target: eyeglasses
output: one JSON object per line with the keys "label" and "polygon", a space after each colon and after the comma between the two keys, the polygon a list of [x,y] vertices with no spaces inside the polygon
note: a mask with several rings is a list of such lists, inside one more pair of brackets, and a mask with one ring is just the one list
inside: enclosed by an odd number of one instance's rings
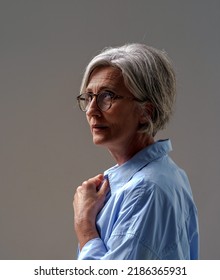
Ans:
{"label": "eyeglasses", "polygon": [[88,111],[89,108],[94,96],[96,97],[96,104],[100,111],[106,111],[110,109],[114,100],[119,99],[129,99],[139,101],[137,98],[133,97],[129,97],[117,95],[114,93],[110,91],[103,91],[98,94],[88,93],[84,93],[78,96],[77,98],[78,104],[81,110],[85,112]]}

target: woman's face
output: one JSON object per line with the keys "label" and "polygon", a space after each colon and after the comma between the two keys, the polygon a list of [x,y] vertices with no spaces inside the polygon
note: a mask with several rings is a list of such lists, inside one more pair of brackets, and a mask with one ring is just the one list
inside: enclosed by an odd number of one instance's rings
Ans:
{"label": "woman's face", "polygon": [[[86,114],[87,118],[92,134],[94,144],[102,145],[110,149],[124,148],[134,141],[138,133],[138,129],[140,121],[140,111],[137,102],[131,99],[119,99],[113,100],[111,108],[107,111],[103,112],[97,107],[95,97],[94,97]],[[107,90],[119,95],[126,97],[133,97],[130,91],[125,87],[122,74],[119,69],[108,66],[106,67],[99,67],[94,70],[91,75],[85,91],[95,94],[99,94],[102,90]]]}

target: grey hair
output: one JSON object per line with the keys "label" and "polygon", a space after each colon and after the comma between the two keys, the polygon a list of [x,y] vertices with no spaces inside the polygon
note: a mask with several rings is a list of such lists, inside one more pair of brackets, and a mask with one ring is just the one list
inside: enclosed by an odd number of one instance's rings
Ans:
{"label": "grey hair", "polygon": [[[140,101],[140,105],[147,115],[147,122],[140,127],[139,131],[155,136],[158,131],[165,128],[172,114],[174,104],[176,95],[176,82],[174,70],[170,60],[165,52],[143,44],[133,43],[118,47],[112,47],[104,49],[103,51],[92,59],[88,65],[85,71],[81,86],[81,93],[84,92],[88,84],[91,73],[95,68],[105,66],[111,66],[120,69],[122,73],[125,85],[132,94]],[[146,110],[146,104],[150,104],[152,107],[152,111],[149,115],[149,110]]]}

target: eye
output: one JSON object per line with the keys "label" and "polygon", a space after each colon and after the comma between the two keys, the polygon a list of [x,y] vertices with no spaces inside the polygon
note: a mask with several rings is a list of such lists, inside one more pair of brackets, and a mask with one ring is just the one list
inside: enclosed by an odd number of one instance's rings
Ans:
{"label": "eye", "polygon": [[100,94],[102,97],[102,99],[107,100],[112,99],[114,97],[114,93],[109,91],[103,91],[105,92],[101,92]]}

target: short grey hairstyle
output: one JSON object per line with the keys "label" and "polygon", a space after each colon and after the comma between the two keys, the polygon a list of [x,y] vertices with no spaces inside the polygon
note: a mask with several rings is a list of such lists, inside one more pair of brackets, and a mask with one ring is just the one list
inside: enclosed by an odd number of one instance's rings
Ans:
{"label": "short grey hairstyle", "polygon": [[81,86],[81,93],[85,92],[91,74],[94,69],[98,67],[109,66],[115,67],[121,70],[125,85],[132,94],[140,101],[140,105],[142,109],[146,108],[146,103],[151,104],[152,111],[149,117],[149,112],[145,112],[148,114],[147,123],[142,125],[139,131],[146,133],[149,135],[155,136],[158,131],[165,128],[169,120],[172,113],[176,95],[176,82],[174,70],[170,60],[165,52],[143,44],[136,43],[132,43],[117,47],[110,47],[105,49],[91,60],[86,69],[84,74]]}

